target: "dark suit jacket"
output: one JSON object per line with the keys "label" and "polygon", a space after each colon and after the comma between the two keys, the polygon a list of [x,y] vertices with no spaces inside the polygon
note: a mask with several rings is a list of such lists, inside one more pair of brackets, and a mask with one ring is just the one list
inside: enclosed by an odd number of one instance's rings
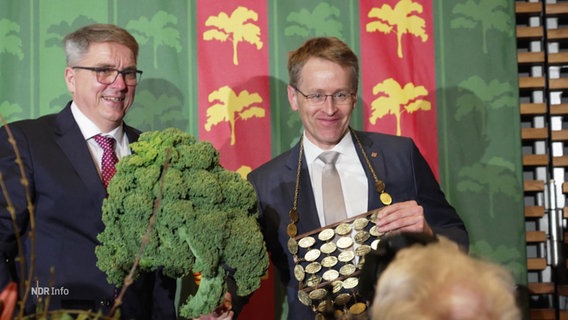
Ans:
{"label": "dark suit jacket", "polygon": [[[105,274],[96,267],[95,247],[98,243],[96,236],[105,228],[101,218],[101,209],[106,193],[87,145],[72,115],[69,103],[60,113],[42,117],[38,119],[15,122],[8,125],[14,135],[23,163],[26,176],[30,183],[29,188],[35,208],[35,273],[33,286],[59,289],[50,293],[50,309],[79,308],[97,310],[101,308],[106,311],[112,304],[117,289],[107,283]],[[163,276],[159,273],[148,273],[142,275],[127,291],[124,301],[123,318],[148,319],[175,319],[174,301],[175,280]],[[9,192],[9,196],[15,208],[18,225],[22,236],[28,267],[30,260],[30,240],[27,234],[30,222],[24,190],[20,182],[20,171],[15,162],[14,150],[8,143],[6,131],[3,127],[0,131],[0,170]],[[4,257],[0,262],[0,290],[10,281],[24,278],[13,271],[18,270],[14,260],[17,250],[12,224],[6,209],[6,198],[0,192],[0,254]],[[124,130],[130,142],[137,141],[140,131],[125,125]],[[28,309],[33,308],[38,295],[30,295]],[[36,294],[45,291],[35,289]],[[49,273],[52,267],[54,274]]]}
{"label": "dark suit jacket", "polygon": [[[414,200],[423,207],[426,219],[435,233],[446,236],[467,248],[469,244],[467,232],[462,221],[454,209],[447,201],[427,163],[414,143],[410,138],[356,131],[363,147],[379,179],[385,183],[385,191],[390,194],[395,202]],[[314,313],[297,299],[298,284],[293,274],[294,262],[287,248],[288,235],[286,229],[290,221],[289,212],[293,205],[299,150],[299,144],[291,149],[251,172],[247,177],[256,190],[259,204],[261,226],[273,263],[278,270],[286,288],[287,292],[290,319],[313,319]],[[302,162],[298,207],[299,220],[296,224],[299,235],[321,227],[319,221],[305,157]],[[383,206],[374,187],[375,182],[358,147],[356,147],[361,162],[369,180],[368,201],[369,211]],[[376,152],[376,157],[370,156]]]}

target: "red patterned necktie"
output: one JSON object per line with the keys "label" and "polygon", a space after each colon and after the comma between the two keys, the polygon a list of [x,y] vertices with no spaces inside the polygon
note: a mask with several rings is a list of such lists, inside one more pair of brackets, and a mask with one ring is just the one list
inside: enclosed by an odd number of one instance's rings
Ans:
{"label": "red patterned necktie", "polygon": [[101,165],[102,178],[105,188],[107,188],[109,182],[116,172],[115,164],[119,161],[114,151],[115,138],[108,136],[96,135],[94,138],[95,140],[103,150]]}

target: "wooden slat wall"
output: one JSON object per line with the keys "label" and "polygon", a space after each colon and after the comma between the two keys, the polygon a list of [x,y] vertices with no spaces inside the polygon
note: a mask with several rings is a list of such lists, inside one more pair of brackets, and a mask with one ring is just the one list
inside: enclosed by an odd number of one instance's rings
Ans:
{"label": "wooden slat wall", "polygon": [[[527,256],[527,266],[529,278],[530,306],[530,319],[568,319],[567,303],[557,303],[562,297],[568,296],[568,286],[555,286],[549,247],[551,236],[549,222],[549,206],[545,190],[550,184],[549,179],[556,179],[556,185],[561,185],[563,199],[568,193],[568,184],[558,180],[556,168],[568,168],[568,157],[564,156],[564,150],[559,153],[549,147],[553,144],[561,144],[561,149],[568,148],[568,130],[564,129],[564,119],[568,113],[568,105],[559,97],[564,92],[568,93],[568,76],[563,78],[559,68],[568,65],[568,45],[568,16],[568,1],[525,1],[516,0],[515,5],[517,21],[516,28],[518,55],[521,123],[522,131],[524,186]],[[563,207],[563,217],[568,218],[568,207]],[[561,121],[560,127],[551,125],[553,117],[556,122]]]}

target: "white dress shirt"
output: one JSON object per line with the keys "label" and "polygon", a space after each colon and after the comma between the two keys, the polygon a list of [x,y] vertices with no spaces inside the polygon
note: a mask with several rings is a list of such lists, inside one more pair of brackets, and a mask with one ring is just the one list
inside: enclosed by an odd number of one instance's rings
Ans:
{"label": "white dress shirt", "polygon": [[100,134],[104,136],[111,136],[115,138],[115,152],[119,159],[132,153],[129,147],[129,142],[127,137],[124,133],[122,125],[109,132],[103,132],[88,118],[80,110],[76,105],[75,102],[72,102],[71,109],[74,118],[78,125],[85,140],[86,140],[92,156],[97,166],[100,176],[101,174],[101,165],[103,150],[95,140],[94,136]]}
{"label": "white dress shirt", "polygon": [[340,155],[337,160],[336,165],[340,178],[348,218],[368,211],[368,181],[362,164],[357,154],[350,132],[348,132],[336,146],[330,150],[322,150],[310,141],[304,134],[303,143],[304,153],[308,166],[309,173],[319,218],[320,224],[325,226],[325,218],[323,210],[322,179],[322,171],[325,163],[317,157],[324,151],[338,151]]}

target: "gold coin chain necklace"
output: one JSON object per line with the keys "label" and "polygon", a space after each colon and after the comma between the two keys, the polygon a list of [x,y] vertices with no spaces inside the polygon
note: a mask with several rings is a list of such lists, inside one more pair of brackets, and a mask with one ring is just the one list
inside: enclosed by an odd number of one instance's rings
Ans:
{"label": "gold coin chain necklace", "polygon": [[[295,186],[293,206],[289,213],[290,222],[287,227],[287,233],[292,241],[294,237],[296,237],[298,232],[296,224],[299,219],[299,215],[297,208],[299,194],[300,178],[303,155],[303,137],[301,137],[299,143],[300,143]],[[392,204],[392,197],[385,190],[385,185],[383,181],[378,178],[361,143],[357,134],[350,128],[349,130],[354,137],[361,152],[365,160],[367,166],[372,175],[375,182],[375,189],[379,195],[380,201],[386,206]],[[292,251],[291,253],[295,255]]]}
{"label": "gold coin chain necklace", "polygon": [[[287,227],[289,238],[287,246],[289,251],[293,256],[295,264],[294,275],[299,283],[298,299],[306,306],[311,306],[315,313],[315,319],[325,319],[323,315],[338,307],[334,312],[335,316],[343,314],[346,309],[353,319],[367,319],[364,315],[367,308],[366,303],[356,300],[357,293],[352,292],[358,284],[357,268],[352,262],[356,254],[360,259],[361,266],[364,262],[364,257],[373,247],[364,244],[371,236],[380,237],[377,227],[372,227],[368,232],[364,230],[370,220],[376,220],[376,212],[366,217],[367,213],[310,232],[299,236],[296,224],[300,218],[297,209],[299,195],[301,170],[303,157],[303,136],[300,141],[293,206],[289,213],[290,222]],[[385,190],[385,183],[378,178],[356,133],[350,127],[351,133],[355,139],[375,182],[375,189],[379,194],[380,201],[386,206],[392,204],[392,198]],[[347,235],[351,233],[352,227],[345,221],[355,219],[353,223],[354,229],[358,231],[354,240],[361,245],[356,251],[343,251],[336,257],[330,254],[338,247],[347,249],[353,244],[353,239]],[[318,239],[325,242],[319,249],[312,248],[316,241],[312,235],[319,232]],[[309,250],[303,259],[299,257],[299,247]],[[330,255],[322,259],[320,263],[316,262],[322,252]],[[337,265],[338,261],[344,262],[343,266],[338,270],[331,268]],[[336,242],[328,242],[337,235],[341,237]],[[304,267],[301,262],[311,262]],[[335,281],[341,276],[345,278],[341,281]],[[321,271],[322,267],[329,268],[325,272]],[[316,276],[320,271],[324,274],[320,277]],[[326,288],[326,283],[331,284],[331,288]],[[352,305],[348,307],[349,301],[353,301]],[[311,274],[310,278],[306,278],[306,274]],[[331,291],[332,297],[327,297]],[[327,282],[321,283],[322,279]],[[375,239],[374,243],[380,241]],[[337,225],[334,229],[329,229]]]}

